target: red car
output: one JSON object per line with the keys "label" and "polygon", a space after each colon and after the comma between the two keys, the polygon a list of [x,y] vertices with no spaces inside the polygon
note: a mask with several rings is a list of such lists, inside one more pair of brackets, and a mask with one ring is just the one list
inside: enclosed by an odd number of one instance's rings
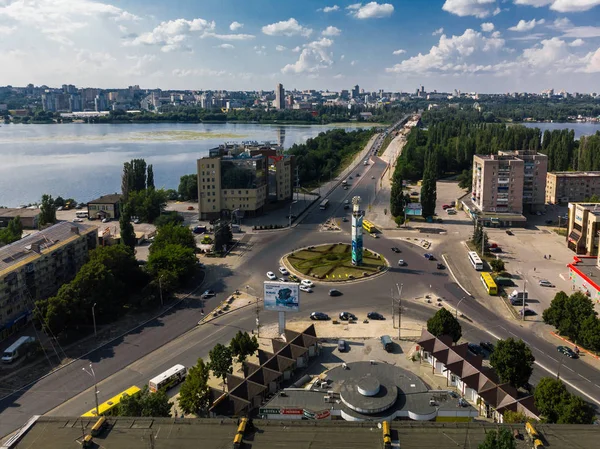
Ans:
{"label": "red car", "polygon": [[451,206],[446,204],[442,206],[443,210],[449,209]]}

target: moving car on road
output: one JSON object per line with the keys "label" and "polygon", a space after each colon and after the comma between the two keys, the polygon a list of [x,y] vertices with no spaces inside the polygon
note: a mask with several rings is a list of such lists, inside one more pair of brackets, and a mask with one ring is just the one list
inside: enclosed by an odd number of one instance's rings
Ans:
{"label": "moving car on road", "polygon": [[312,293],[312,288],[302,284],[300,284],[299,288],[300,290],[308,293]]}
{"label": "moving car on road", "polygon": [[402,259],[401,259],[398,261],[398,265],[401,266],[405,266],[407,265],[405,261]]}
{"label": "moving car on road", "polygon": [[487,341],[489,342],[480,342],[480,346],[485,350],[490,353],[492,353],[494,350],[494,346],[491,342]]}
{"label": "moving car on road", "polygon": [[543,287],[548,287],[553,288],[556,286],[549,281],[547,280],[540,280],[539,283],[539,285]]}
{"label": "moving car on road", "polygon": [[294,274],[290,274],[288,277],[289,280],[293,282],[300,282],[300,279],[296,276]]}
{"label": "moving car on road", "polygon": [[468,343],[468,350],[472,353],[476,355],[483,355],[483,351],[481,347],[479,345],[472,343]]}
{"label": "moving car on road", "polygon": [[578,357],[577,353],[572,350],[568,347],[564,346],[557,346],[557,350],[561,353],[568,357],[573,359],[578,358]]}
{"label": "moving car on road", "polygon": [[271,280],[276,280],[277,278],[273,272],[270,271],[266,273],[267,278]]}
{"label": "moving car on road", "polygon": [[314,287],[314,283],[312,281],[305,279],[300,281],[302,285],[304,285],[308,287]]}
{"label": "moving car on road", "polygon": [[327,314],[320,312],[312,312],[310,316],[310,319],[313,320],[329,320],[329,316]]}
{"label": "moving car on road", "polygon": [[203,299],[207,299],[216,295],[216,293],[212,290],[205,290],[201,297]]}
{"label": "moving car on road", "polygon": [[342,312],[339,314],[339,318],[344,321],[355,320],[357,319],[355,315],[351,313],[347,312]]}
{"label": "moving car on road", "polygon": [[346,350],[346,344],[345,340],[341,339],[338,342],[338,351],[343,352]]}
{"label": "moving car on road", "polygon": [[400,253],[401,251],[400,249],[396,247],[392,247],[391,250],[396,253]]}
{"label": "moving car on road", "polygon": [[383,315],[379,313],[375,312],[370,312],[367,314],[367,318],[373,320],[383,320],[385,319]]}
{"label": "moving car on road", "polygon": [[443,269],[446,267],[441,263],[437,263],[437,269]]}
{"label": "moving car on road", "polygon": [[279,272],[283,275],[285,276],[289,275],[289,274],[288,270],[284,267],[279,267]]}
{"label": "moving car on road", "polygon": [[425,253],[424,256],[427,259],[431,261],[435,261],[436,260],[434,255],[429,253]]}
{"label": "moving car on road", "polygon": [[342,292],[336,289],[330,289],[328,294],[332,297],[341,296],[342,294]]}

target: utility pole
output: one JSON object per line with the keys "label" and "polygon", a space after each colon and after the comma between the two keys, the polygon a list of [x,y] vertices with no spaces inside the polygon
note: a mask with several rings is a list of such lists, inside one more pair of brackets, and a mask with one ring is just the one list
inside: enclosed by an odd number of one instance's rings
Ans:
{"label": "utility pole", "polygon": [[96,412],[96,416],[99,417],[99,409],[98,394],[99,392],[97,388],[97,383],[95,373],[93,369],[92,363],[90,363],[89,366],[89,371],[84,367],[82,367],[82,370],[92,377],[94,381],[94,390],[95,398]]}
{"label": "utility pole", "polygon": [[393,328],[395,328],[395,308],[393,292],[393,288],[391,288],[390,290],[391,296],[391,308],[393,324]]}
{"label": "utility pole", "polygon": [[162,280],[162,275],[160,275],[158,281],[159,279],[159,287],[160,295],[161,307],[165,306],[164,305],[163,298],[162,287],[161,278]]}
{"label": "utility pole", "polygon": [[94,303],[92,307],[93,326],[94,328],[94,336],[97,337],[96,319],[95,318],[95,309],[96,303]]}
{"label": "utility pole", "polygon": [[[259,299],[257,295],[256,300],[256,311],[255,309],[256,315],[257,337],[258,338],[260,338],[260,321],[259,316],[260,312],[259,303]],[[256,292],[250,285],[246,285],[246,289],[248,292],[251,288],[256,294]]]}
{"label": "utility pole", "polygon": [[292,203],[290,203],[289,220],[289,226],[291,229],[292,221],[292,212],[293,200],[292,198]]}
{"label": "utility pole", "polygon": [[485,251],[485,235],[486,235],[483,229],[483,224],[481,227],[482,232],[481,237],[482,243],[481,256],[484,257]]}
{"label": "utility pole", "polygon": [[525,302],[527,294],[526,293],[526,285],[527,281],[525,277],[524,282],[524,287],[522,303],[522,320],[525,321]]}
{"label": "utility pole", "polygon": [[402,306],[402,294],[403,284],[400,284],[399,288],[397,283],[396,284],[399,294],[398,304],[399,304],[398,308],[399,312],[398,314],[399,318],[398,331],[399,329],[398,337],[400,341],[401,339],[401,326]]}

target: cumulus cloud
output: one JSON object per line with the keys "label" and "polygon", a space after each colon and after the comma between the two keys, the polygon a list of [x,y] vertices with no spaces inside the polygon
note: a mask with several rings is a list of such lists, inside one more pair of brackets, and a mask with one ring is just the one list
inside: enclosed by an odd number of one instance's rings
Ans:
{"label": "cumulus cloud", "polygon": [[596,6],[600,5],[600,0],[514,0],[514,3],[518,5],[526,5],[536,7],[550,6],[550,9],[556,11],[564,13],[588,11]]}
{"label": "cumulus cloud", "polygon": [[278,45],[275,47],[276,51],[280,51],[281,52],[286,50],[287,49],[286,47],[281,45]]}
{"label": "cumulus cloud", "polygon": [[479,18],[484,18],[489,16],[498,14],[501,10],[498,8],[493,9],[496,4],[496,0],[446,0],[442,8],[445,11],[461,17],[472,16]]}
{"label": "cumulus cloud", "polygon": [[444,28],[442,27],[438,29],[437,29],[432,32],[432,36],[440,35],[443,34],[444,30]]}
{"label": "cumulus cloud", "polygon": [[231,23],[229,27],[231,31],[235,31],[244,27],[244,24],[236,21],[235,21]]}
{"label": "cumulus cloud", "polygon": [[334,26],[329,26],[324,30],[322,31],[322,35],[327,36],[336,36],[340,35],[341,31],[340,29]]}
{"label": "cumulus cloud", "polygon": [[203,33],[200,37],[204,39],[205,38],[214,38],[219,40],[230,41],[234,41],[251,40],[255,38],[255,35],[245,34],[218,34],[211,31],[208,31]]}
{"label": "cumulus cloud", "polygon": [[143,33],[128,43],[133,46],[142,45],[156,45],[160,46],[163,52],[168,52],[181,49],[189,50],[191,48],[187,44],[187,40],[190,34],[194,32],[202,32],[215,29],[215,22],[199,18],[191,20],[179,19],[162,22],[150,32]]}
{"label": "cumulus cloud", "polygon": [[472,29],[467,29],[462,35],[449,37],[441,35],[438,45],[433,46],[428,53],[422,54],[409,58],[385,70],[389,73],[413,73],[442,72],[459,73],[487,71],[491,70],[491,65],[485,65],[481,63],[486,58],[504,47],[505,42],[502,38],[492,36],[488,37]]}
{"label": "cumulus cloud", "polygon": [[551,27],[563,33],[561,37],[568,38],[591,38],[600,37],[600,26],[574,26],[571,21],[567,18],[559,18],[554,21]]}
{"label": "cumulus cloud", "polygon": [[582,46],[586,43],[585,42],[583,39],[577,38],[579,39],[576,39],[570,43],[569,42],[569,46],[573,47],[577,47]]}
{"label": "cumulus cloud", "polygon": [[226,43],[216,46],[218,47],[215,48],[228,49],[234,49],[235,47],[234,45]]}
{"label": "cumulus cloud", "polygon": [[495,28],[494,24],[490,22],[486,22],[481,24],[481,30],[485,32],[492,32]]}
{"label": "cumulus cloud", "polygon": [[305,37],[309,37],[312,34],[313,30],[309,28],[301,26],[295,18],[291,18],[285,21],[282,21],[267,25],[262,27],[262,32],[267,35],[274,36],[295,36],[300,35]]}
{"label": "cumulus cloud", "polygon": [[364,19],[381,18],[388,17],[392,15],[394,11],[394,6],[388,3],[384,3],[380,4],[374,1],[366,4],[358,3],[350,5],[345,9],[350,10],[350,15],[358,19]]}
{"label": "cumulus cloud", "polygon": [[524,63],[528,64],[531,69],[535,70],[552,68],[558,72],[569,72],[582,70],[585,62],[582,58],[570,53],[567,42],[557,37],[552,38],[543,40],[538,45],[524,50],[521,58]]}
{"label": "cumulus cloud", "polygon": [[509,28],[508,29],[512,31],[523,32],[532,30],[535,26],[540,25],[545,23],[545,20],[543,19],[538,20],[534,19],[527,21],[521,19],[516,25]]}
{"label": "cumulus cloud", "polygon": [[259,55],[264,56],[267,54],[265,50],[266,50],[266,47],[264,46],[254,46],[254,51]]}
{"label": "cumulus cloud", "polygon": [[400,55],[406,53],[406,50],[402,49],[398,49],[398,50],[393,51],[393,55]]}
{"label": "cumulus cloud", "polygon": [[333,40],[326,38],[321,38],[320,40],[314,41],[304,45],[298,60],[292,64],[288,64],[281,69],[282,73],[289,74],[310,73],[314,74],[320,70],[330,67],[333,63],[332,55],[329,48],[333,45]]}
{"label": "cumulus cloud", "polygon": [[341,8],[337,5],[332,5],[334,6],[329,6],[322,8],[320,8],[316,11],[321,11],[327,13],[337,11]]}

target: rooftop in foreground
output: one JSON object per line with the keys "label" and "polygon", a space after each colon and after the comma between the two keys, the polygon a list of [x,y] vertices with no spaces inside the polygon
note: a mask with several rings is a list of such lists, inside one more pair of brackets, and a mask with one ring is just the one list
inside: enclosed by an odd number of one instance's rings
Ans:
{"label": "rooftop in foreground", "polygon": [[[189,448],[220,449],[233,447],[233,439],[237,431],[237,421],[216,419],[126,418],[108,418],[108,424],[99,436],[95,437],[93,446],[114,449],[185,449]],[[245,447],[255,449],[285,448],[290,449],[378,449],[382,447],[382,432],[375,423],[357,423],[341,421],[297,421],[253,420],[257,432],[247,432],[244,438]],[[486,433],[498,428],[497,424],[483,423],[442,423],[403,421],[393,421],[391,428],[392,441],[399,441],[401,449],[446,448],[457,448],[476,449],[484,439]],[[39,417],[19,440],[2,448],[17,449],[39,447],[46,449],[81,449],[82,431],[89,434],[95,420],[77,418]],[[563,448],[567,447],[596,448],[600,433],[600,426],[586,425],[536,425],[537,429],[546,447]],[[526,439],[516,442],[519,449],[531,448],[531,443]],[[516,428],[523,436],[524,425],[504,425],[511,431]]]}

